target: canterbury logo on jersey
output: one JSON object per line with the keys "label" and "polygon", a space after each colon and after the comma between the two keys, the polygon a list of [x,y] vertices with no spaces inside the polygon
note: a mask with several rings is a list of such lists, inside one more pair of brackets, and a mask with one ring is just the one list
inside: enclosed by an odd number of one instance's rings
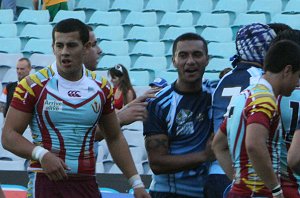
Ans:
{"label": "canterbury logo on jersey", "polygon": [[71,97],[81,97],[80,92],[81,91],[71,90],[69,91],[68,92],[68,96]]}

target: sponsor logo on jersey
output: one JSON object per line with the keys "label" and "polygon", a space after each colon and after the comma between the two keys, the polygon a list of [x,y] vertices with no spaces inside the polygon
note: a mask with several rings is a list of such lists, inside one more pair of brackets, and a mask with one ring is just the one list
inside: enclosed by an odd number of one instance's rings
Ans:
{"label": "sponsor logo on jersey", "polygon": [[71,97],[81,97],[80,92],[81,91],[75,90],[72,90],[68,91],[68,96]]}
{"label": "sponsor logo on jersey", "polygon": [[48,111],[62,111],[63,102],[62,101],[50,100],[45,100],[44,103],[43,110]]}

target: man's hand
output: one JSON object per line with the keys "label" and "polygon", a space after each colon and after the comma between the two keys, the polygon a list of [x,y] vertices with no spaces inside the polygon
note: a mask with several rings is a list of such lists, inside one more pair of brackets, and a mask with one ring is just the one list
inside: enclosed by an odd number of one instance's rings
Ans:
{"label": "man's hand", "polygon": [[137,198],[151,198],[151,196],[146,192],[145,188],[135,188],[134,191],[134,197]]}
{"label": "man's hand", "polygon": [[155,97],[155,93],[156,93],[160,90],[158,89],[150,89],[143,94],[143,95],[138,97],[134,100],[125,106],[119,111],[117,112],[117,116],[119,120],[119,122],[121,126],[130,124],[136,121],[142,121],[146,119],[147,117],[147,112],[146,108],[148,103],[146,102],[145,102],[147,98],[151,98]]}
{"label": "man's hand", "polygon": [[40,163],[45,173],[51,181],[57,181],[62,180],[67,178],[67,174],[66,174],[65,170],[70,170],[67,166],[63,161],[63,160],[59,158],[50,152],[49,152],[45,154]]}

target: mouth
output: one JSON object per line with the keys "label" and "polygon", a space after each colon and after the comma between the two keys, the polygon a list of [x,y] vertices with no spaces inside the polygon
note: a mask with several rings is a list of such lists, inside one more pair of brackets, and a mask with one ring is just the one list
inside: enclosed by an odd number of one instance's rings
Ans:
{"label": "mouth", "polygon": [[66,67],[70,67],[71,65],[71,60],[69,59],[62,59],[62,66]]}

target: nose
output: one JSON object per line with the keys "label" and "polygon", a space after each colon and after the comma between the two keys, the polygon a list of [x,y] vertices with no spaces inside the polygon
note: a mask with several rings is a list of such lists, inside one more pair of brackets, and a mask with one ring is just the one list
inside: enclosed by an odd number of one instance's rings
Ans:
{"label": "nose", "polygon": [[193,57],[191,53],[188,57],[186,64],[194,64],[195,62],[195,61]]}
{"label": "nose", "polygon": [[67,47],[68,46],[64,46],[62,50],[62,54],[63,56],[66,55],[64,56],[69,55],[69,51]]}
{"label": "nose", "polygon": [[102,50],[97,44],[97,52],[99,56],[102,54]]}

